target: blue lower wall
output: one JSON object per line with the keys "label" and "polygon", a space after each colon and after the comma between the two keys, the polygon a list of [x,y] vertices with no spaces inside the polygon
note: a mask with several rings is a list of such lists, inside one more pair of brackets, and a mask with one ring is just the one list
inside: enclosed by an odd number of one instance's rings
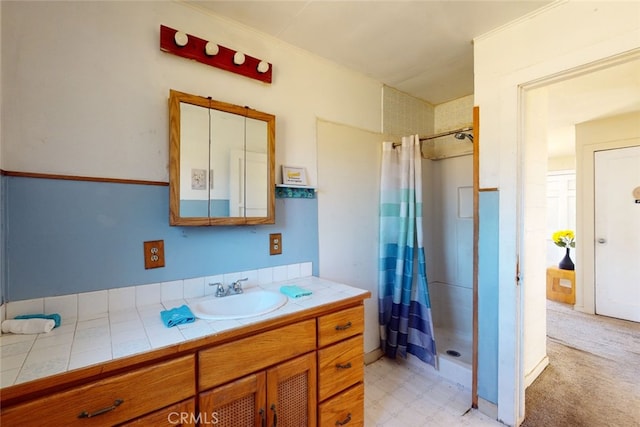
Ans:
{"label": "blue lower wall", "polygon": [[[5,222],[2,286],[4,301],[11,301],[84,292],[218,274],[303,262],[313,262],[313,274],[318,275],[318,234],[317,199],[276,199],[276,225],[232,227],[169,227],[169,186],[126,184],[2,176],[3,197],[2,216]],[[144,270],[143,241],[164,240],[166,267]],[[282,232],[283,251],[281,255],[269,256],[268,233]]]}
{"label": "blue lower wall", "polygon": [[498,284],[499,212],[499,191],[484,191],[479,193],[479,236],[478,249],[479,253],[478,268],[478,369],[477,373],[478,389],[478,396],[497,405],[498,393],[498,293]]}

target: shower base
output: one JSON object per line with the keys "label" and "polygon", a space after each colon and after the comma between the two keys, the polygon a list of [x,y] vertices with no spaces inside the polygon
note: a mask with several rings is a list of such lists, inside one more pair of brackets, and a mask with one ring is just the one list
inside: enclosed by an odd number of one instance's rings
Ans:
{"label": "shower base", "polygon": [[440,375],[471,390],[472,375],[471,374],[472,352],[472,343],[470,338],[464,337],[451,330],[442,328],[435,328],[435,336],[438,359],[438,371]]}

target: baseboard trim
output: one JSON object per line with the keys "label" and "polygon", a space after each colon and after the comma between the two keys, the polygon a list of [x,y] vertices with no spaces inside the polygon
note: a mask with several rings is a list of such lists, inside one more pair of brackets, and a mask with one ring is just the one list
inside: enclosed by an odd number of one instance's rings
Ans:
{"label": "baseboard trim", "polygon": [[491,402],[480,397],[478,397],[478,409],[480,412],[494,420],[497,420],[498,416],[498,409],[497,405]]}
{"label": "baseboard trim", "polygon": [[525,375],[525,388],[529,387],[535,380],[543,371],[549,364],[549,359],[546,354],[540,361],[530,372]]}
{"label": "baseboard trim", "polygon": [[373,363],[378,360],[383,356],[383,351],[379,348],[378,348],[370,352],[366,353],[365,352],[364,359],[365,365],[367,365]]}

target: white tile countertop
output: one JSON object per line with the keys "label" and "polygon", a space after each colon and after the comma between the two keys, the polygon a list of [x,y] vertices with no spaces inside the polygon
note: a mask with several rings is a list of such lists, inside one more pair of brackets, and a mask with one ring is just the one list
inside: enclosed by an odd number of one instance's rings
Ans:
{"label": "white tile countertop", "polygon": [[[119,310],[115,307],[90,319],[63,318],[61,325],[50,332],[33,335],[22,335],[4,334],[0,336],[0,386],[5,387],[105,362],[220,333],[311,308],[336,302],[347,298],[364,294],[369,291],[311,276],[263,285],[256,285],[263,289],[278,292],[281,285],[294,284],[311,291],[312,295],[294,299],[289,298],[286,304],[274,311],[260,316],[235,320],[208,320],[198,319],[194,322],[167,328],[161,320],[160,312],[189,303],[193,298],[176,299]],[[245,289],[254,288],[248,285]]]}

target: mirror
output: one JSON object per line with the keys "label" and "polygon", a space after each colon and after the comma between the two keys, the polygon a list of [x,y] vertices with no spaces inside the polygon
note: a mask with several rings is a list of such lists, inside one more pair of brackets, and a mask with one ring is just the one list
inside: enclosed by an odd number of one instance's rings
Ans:
{"label": "mirror", "polygon": [[206,225],[250,225],[275,223],[275,116],[248,108],[171,90],[169,101],[170,129],[170,161],[169,168],[170,190],[170,224],[199,226]]}

